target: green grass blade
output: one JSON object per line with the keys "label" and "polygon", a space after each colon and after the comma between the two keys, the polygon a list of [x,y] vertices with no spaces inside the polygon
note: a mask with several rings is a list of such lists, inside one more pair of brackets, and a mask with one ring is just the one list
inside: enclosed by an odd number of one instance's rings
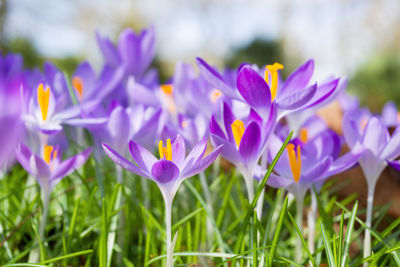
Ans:
{"label": "green grass blade", "polygon": [[314,267],[318,266],[317,265],[314,258],[313,259],[313,255],[310,250],[307,243],[304,238],[302,233],[294,218],[293,217],[289,211],[288,216],[298,235],[299,236],[309,258],[309,259]]}
{"label": "green grass blade", "polygon": [[358,201],[356,201],[353,207],[350,217],[347,227],[345,238],[345,245],[344,250],[342,256],[341,267],[345,267],[346,266],[347,258],[349,254],[349,250],[351,241],[351,237],[353,229],[358,207]]}
{"label": "green grass blade", "polygon": [[330,243],[326,234],[326,232],[325,228],[322,221],[321,223],[320,221],[320,226],[323,239],[324,243],[325,249],[327,256],[328,263],[330,267],[336,267],[336,265],[332,250]]}
{"label": "green grass blade", "polygon": [[238,238],[236,242],[234,251],[237,253],[239,252],[243,241],[245,232],[248,224],[258,200],[262,190],[264,190],[266,184],[276,164],[286,147],[289,142],[290,141],[293,134],[293,130],[285,140],[282,146],[268,168],[266,173],[263,179],[260,183],[258,187],[253,200],[249,207],[248,206],[246,216],[243,221],[243,225],[241,228]]}
{"label": "green grass blade", "polygon": [[269,266],[272,266],[273,260],[274,259],[278,244],[280,233],[282,229],[284,219],[286,214],[288,202],[288,196],[286,196],[282,209],[280,213],[278,222],[276,228],[271,247],[269,255]]}

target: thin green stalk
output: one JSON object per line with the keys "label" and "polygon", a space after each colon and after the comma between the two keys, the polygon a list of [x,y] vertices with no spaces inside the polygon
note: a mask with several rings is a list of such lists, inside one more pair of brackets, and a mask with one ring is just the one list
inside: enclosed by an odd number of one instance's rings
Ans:
{"label": "thin green stalk", "polygon": [[[371,234],[370,230],[368,228],[370,228],[371,228],[372,221],[373,201],[374,197],[375,183],[368,185],[367,211],[366,218],[366,224],[367,228],[365,229],[364,246],[363,257],[366,258],[370,256],[371,254]],[[368,261],[363,264],[364,267],[368,267]]]}
{"label": "thin green stalk", "polygon": [[[304,197],[300,197],[296,198],[296,222],[301,231],[302,231],[303,227],[303,211]],[[302,242],[300,238],[298,236],[295,251],[295,259],[296,263],[300,263],[302,258]]]}

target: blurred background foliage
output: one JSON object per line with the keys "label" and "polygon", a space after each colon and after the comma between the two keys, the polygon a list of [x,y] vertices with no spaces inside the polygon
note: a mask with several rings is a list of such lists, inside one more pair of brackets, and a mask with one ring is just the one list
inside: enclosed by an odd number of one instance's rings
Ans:
{"label": "blurred background foliage", "polygon": [[254,0],[249,3],[241,0],[229,1],[225,0],[217,1],[207,0],[193,1],[172,0],[168,3],[161,3],[155,0],[137,1],[119,0],[117,5],[112,1],[103,0],[93,1],[76,0],[53,3],[43,0],[0,0],[0,48],[3,54],[10,52],[22,54],[26,67],[32,68],[37,67],[42,68],[45,61],[50,60],[63,70],[71,74],[80,61],[89,60],[99,72],[102,62],[101,55],[96,43],[95,33],[96,31],[116,42],[120,31],[127,26],[137,31],[151,25],[155,26],[157,39],[157,56],[152,65],[159,69],[161,82],[165,82],[173,74],[175,63],[179,61],[194,62],[195,57],[199,56],[220,68],[224,66],[235,68],[243,62],[248,62],[261,66],[275,62],[283,63],[285,67],[281,74],[285,77],[300,64],[312,56],[316,62],[315,79],[320,80],[332,74],[349,77],[349,91],[359,96],[362,104],[366,105],[375,112],[380,111],[385,101],[394,100],[400,107],[400,22],[400,1],[363,1],[359,0],[323,2],[315,0],[297,2],[287,1],[268,1]]}

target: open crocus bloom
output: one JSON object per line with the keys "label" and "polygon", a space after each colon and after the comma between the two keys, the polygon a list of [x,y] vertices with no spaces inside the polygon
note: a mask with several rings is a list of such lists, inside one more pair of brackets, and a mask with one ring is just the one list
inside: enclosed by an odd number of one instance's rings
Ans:
{"label": "open crocus bloom", "polygon": [[[302,128],[298,137],[294,139],[287,145],[286,150],[281,156],[274,168],[274,173],[269,177],[268,184],[273,187],[278,188],[285,188],[292,193],[299,199],[303,199],[307,190],[313,185],[317,185],[332,175],[342,172],[354,166],[362,153],[362,149],[359,145],[352,151],[340,156],[339,153],[341,148],[340,139],[332,130],[326,130],[319,133],[314,136],[308,136],[308,132],[306,128]],[[275,135],[272,135],[268,149],[268,156],[269,162],[271,162],[283,144],[283,140]],[[258,178],[262,178],[265,173],[264,170]]]}
{"label": "open crocus bloom", "polygon": [[274,127],[276,118],[276,113],[273,105],[270,106],[270,112],[267,117],[261,118],[254,110],[250,110],[250,113],[245,121],[236,118],[231,109],[225,102],[223,105],[223,127],[221,128],[213,115],[210,122],[211,141],[216,145],[223,145],[221,152],[221,155],[236,166],[245,178],[246,185],[250,199],[252,199],[254,190],[253,185],[253,174],[254,168],[259,160],[261,155],[265,148],[268,140],[268,138]]}
{"label": "open crocus bloom", "polygon": [[172,140],[167,139],[165,147],[163,141],[159,141],[159,151],[160,159],[158,159],[149,151],[132,140],[129,144],[129,149],[132,157],[136,165],[122,156],[106,144],[103,144],[103,148],[107,155],[116,163],[122,167],[140,176],[147,178],[156,182],[165,200],[172,201],[180,185],[184,179],[191,177],[203,171],[216,159],[222,147],[218,147],[212,152],[205,157],[204,156],[207,146],[207,140],[203,139],[197,144],[187,156],[185,156],[185,143],[183,138],[179,135]]}
{"label": "open crocus bloom", "polygon": [[74,156],[63,161],[61,159],[61,154],[59,150],[52,146],[45,145],[41,156],[33,153],[29,148],[22,144],[21,143],[18,150],[17,148],[16,156],[20,164],[25,170],[36,178],[45,194],[49,195],[56,184],[75,170],[85,163],[91,152],[92,148],[87,149],[81,153]]}
{"label": "open crocus bloom", "polygon": [[76,126],[90,126],[102,124],[106,122],[106,118],[78,118],[85,110],[93,110],[99,103],[99,101],[91,101],[82,105],[76,106],[63,110],[59,110],[56,108],[57,102],[53,92],[47,85],[46,89],[42,83],[37,86],[37,94],[33,94],[29,106],[28,112],[23,115],[23,119],[30,125],[36,127],[45,134],[54,134],[62,130],[62,124],[68,124]]}
{"label": "open crocus bloom", "polygon": [[251,65],[246,65],[241,68],[238,74],[237,81],[237,87],[244,100],[261,114],[263,114],[263,110],[268,110],[271,102],[276,102],[278,110],[278,120],[289,113],[303,109],[312,107],[319,104],[330,96],[334,92],[340,80],[333,78],[329,79],[320,85],[314,84],[309,85],[314,69],[314,60],[309,60],[301,66],[295,71],[283,82],[279,78],[279,72],[283,67],[281,64],[277,63],[265,67],[264,79]]}
{"label": "open crocus bloom", "polygon": [[350,146],[357,140],[361,140],[361,144],[365,149],[359,160],[360,165],[367,179],[368,185],[374,187],[380,175],[389,162],[392,162],[391,166],[396,166],[396,162],[393,161],[400,155],[400,129],[398,126],[391,136],[387,128],[379,118],[375,117],[370,117],[367,121],[361,120],[353,120],[351,116],[347,115],[343,121],[343,131],[345,139]]}

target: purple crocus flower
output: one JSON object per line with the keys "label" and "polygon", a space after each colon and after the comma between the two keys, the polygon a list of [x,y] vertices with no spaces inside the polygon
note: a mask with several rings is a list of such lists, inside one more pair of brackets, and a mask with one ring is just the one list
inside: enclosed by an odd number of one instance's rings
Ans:
{"label": "purple crocus flower", "polygon": [[[372,218],[373,200],[376,183],[385,167],[389,164],[390,165],[396,167],[397,163],[394,161],[400,154],[400,129],[398,126],[391,136],[387,128],[379,118],[374,116],[370,117],[366,123],[364,120],[360,120],[360,116],[355,116],[353,115],[361,112],[356,110],[344,115],[343,122],[343,131],[346,141],[351,148],[356,141],[360,141],[365,150],[360,157],[359,162],[367,181],[368,191],[366,225],[371,228]],[[371,250],[371,235],[368,229],[366,229],[364,243],[364,257],[370,256]]]}
{"label": "purple crocus flower", "polygon": [[43,149],[43,155],[41,156],[35,154],[27,147],[23,144],[20,144],[20,146],[16,153],[18,161],[25,170],[36,178],[45,194],[50,194],[56,184],[75,170],[85,163],[91,152],[92,148],[88,148],[83,152],[72,157],[62,161],[60,150],[54,147],[46,145]]}
{"label": "purple crocus flower", "polygon": [[160,136],[160,130],[159,123],[161,114],[161,110],[155,110],[151,107],[146,108],[142,105],[136,105],[133,107],[124,108],[121,104],[116,103],[109,114],[108,122],[102,127],[93,129],[93,133],[102,140],[110,144],[115,150],[120,151],[123,155],[127,149],[126,149],[130,140],[134,140],[136,142],[141,144],[149,150],[153,150],[155,144],[155,140]]}
{"label": "purple crocus flower", "polygon": [[[341,145],[339,136],[331,130],[327,129],[324,130],[317,126],[318,131],[313,131],[312,124],[316,125],[320,124],[319,120],[313,120],[301,129],[298,137],[293,139],[286,147],[286,152],[282,154],[274,168],[274,173],[271,174],[267,182],[269,186],[277,188],[284,188],[290,192],[295,196],[297,207],[297,224],[302,229],[303,215],[303,203],[306,192],[314,185],[320,188],[324,180],[336,174],[344,171],[354,166],[361,154],[360,147],[344,155],[339,156]],[[272,134],[268,148],[268,161],[271,162],[283,144],[284,139]],[[300,262],[302,253],[301,240],[298,240],[296,247],[296,261]],[[310,227],[309,244],[313,250],[313,227]],[[256,178],[262,179],[265,174],[266,170],[259,171]],[[310,131],[305,127],[310,126]]]}
{"label": "purple crocus flower", "polygon": [[270,134],[275,126],[276,114],[274,107],[275,106],[271,104],[269,114],[264,119],[257,114],[254,110],[250,110],[249,114],[243,123],[242,118],[237,119],[227,103],[223,103],[223,128],[218,124],[214,116],[211,117],[210,125],[211,139],[215,145],[223,145],[221,152],[221,155],[237,167],[244,177],[249,197],[250,202],[253,198],[254,194],[253,181],[254,168],[259,160],[261,155],[265,148]]}
{"label": "purple crocus flower", "polygon": [[[340,156],[341,142],[339,136],[331,130],[327,129],[314,135],[308,135],[308,128],[302,128],[298,138],[293,139],[288,145],[286,149],[288,153],[283,153],[274,168],[275,173],[271,174],[267,184],[276,188],[285,188],[293,194],[298,199],[302,201],[306,192],[313,185],[319,184],[327,178],[344,171],[354,166],[361,155],[361,148],[359,145],[352,151]],[[283,144],[283,139],[275,135],[271,135],[270,144],[268,147],[268,156],[269,162],[271,162]]]}
{"label": "purple crocus flower", "polygon": [[153,27],[147,28],[149,29],[144,30],[137,34],[131,29],[128,28],[122,31],[119,37],[117,48],[115,47],[109,39],[102,37],[97,33],[97,39],[98,43],[107,65],[115,69],[121,67],[125,70],[126,74],[134,76],[137,79],[141,78],[150,65],[155,55],[155,32]]}
{"label": "purple crocus flower", "polygon": [[46,222],[51,193],[54,187],[65,177],[84,164],[89,156],[92,149],[88,148],[83,152],[65,160],[61,161],[61,154],[58,148],[52,146],[46,145],[43,148],[43,152],[41,156],[35,154],[27,147],[22,142],[16,152],[17,159],[21,165],[27,172],[35,177],[41,186],[42,192],[42,199],[44,208],[40,224],[39,235],[41,240],[43,240],[45,223]]}
{"label": "purple crocus flower", "polygon": [[171,212],[173,199],[182,182],[187,178],[191,177],[205,170],[217,157],[221,151],[221,147],[217,147],[214,151],[204,157],[207,146],[207,140],[203,138],[192,150],[186,157],[185,144],[184,139],[179,135],[172,140],[167,138],[166,147],[163,146],[163,141],[159,141],[159,151],[160,159],[158,159],[148,150],[133,141],[129,142],[129,149],[135,164],[125,158],[106,144],[103,144],[103,148],[107,155],[116,163],[122,167],[138,175],[156,182],[163,196],[165,202],[167,234],[167,267],[173,267],[173,249],[171,239]]}
{"label": "purple crocus flower", "polygon": [[36,128],[45,134],[54,134],[62,130],[62,124],[67,124],[77,126],[90,126],[102,124],[106,122],[106,118],[78,118],[82,115],[94,109],[100,103],[97,101],[91,101],[84,104],[75,106],[62,110],[58,107],[59,99],[56,99],[53,91],[47,86],[45,90],[44,84],[40,83],[37,88],[37,94],[32,94],[29,105],[26,111],[22,116],[29,128]]}
{"label": "purple crocus flower", "polygon": [[382,122],[388,127],[396,127],[400,125],[400,116],[397,110],[396,104],[394,102],[390,101],[384,105],[384,106],[382,110],[382,116],[381,114]]}

